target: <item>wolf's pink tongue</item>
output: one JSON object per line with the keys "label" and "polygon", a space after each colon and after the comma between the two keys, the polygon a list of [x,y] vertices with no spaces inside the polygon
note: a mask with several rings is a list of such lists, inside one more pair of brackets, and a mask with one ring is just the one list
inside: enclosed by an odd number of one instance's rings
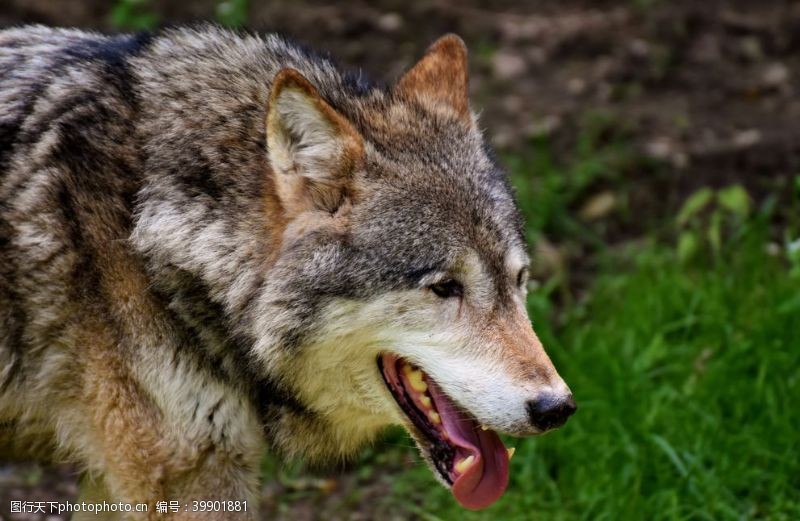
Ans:
{"label": "wolf's pink tongue", "polygon": [[489,506],[501,497],[507,487],[509,475],[507,450],[496,433],[490,430],[482,430],[476,421],[458,410],[433,382],[429,382],[429,389],[446,431],[452,443],[459,448],[455,463],[471,455],[474,459],[470,466],[455,478],[452,488],[453,495],[460,504],[469,509],[481,509]]}

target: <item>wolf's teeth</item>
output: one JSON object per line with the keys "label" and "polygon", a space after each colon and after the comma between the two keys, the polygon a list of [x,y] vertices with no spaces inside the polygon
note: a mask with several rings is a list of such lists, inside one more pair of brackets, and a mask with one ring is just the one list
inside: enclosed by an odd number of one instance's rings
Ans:
{"label": "wolf's teeth", "polygon": [[413,368],[409,365],[407,364],[402,367],[403,374],[409,375],[413,370]]}
{"label": "wolf's teeth", "polygon": [[458,462],[454,465],[454,469],[457,473],[462,474],[471,466],[474,460],[474,455],[471,455]]}
{"label": "wolf's teeth", "polygon": [[489,429],[486,425],[482,424],[481,423],[480,428],[484,431],[490,430]]}
{"label": "wolf's teeth", "polygon": [[433,411],[429,411],[428,413],[429,419],[430,419],[432,423],[437,424],[437,425],[441,423],[440,415],[437,412]]}
{"label": "wolf's teeth", "polygon": [[507,449],[508,456],[509,462],[513,456],[515,452],[515,447],[511,447]]}
{"label": "wolf's teeth", "polygon": [[426,408],[430,408],[432,404],[431,398],[425,395],[420,395],[419,399],[422,405]]}
{"label": "wolf's teeth", "polygon": [[407,374],[408,380],[412,388],[416,391],[421,393],[427,391],[428,387],[426,383],[423,380],[423,376],[422,372],[418,370],[414,370]]}

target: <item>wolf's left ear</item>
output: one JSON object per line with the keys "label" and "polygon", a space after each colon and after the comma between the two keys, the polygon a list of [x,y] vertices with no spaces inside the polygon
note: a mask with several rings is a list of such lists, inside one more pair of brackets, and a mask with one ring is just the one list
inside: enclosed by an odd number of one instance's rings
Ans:
{"label": "wolf's left ear", "polygon": [[470,121],[472,117],[469,109],[468,88],[468,65],[466,45],[460,37],[454,34],[447,34],[436,41],[430,46],[421,60],[402,76],[394,90],[402,96],[412,97],[424,102],[443,105],[454,111],[460,117]]}
{"label": "wolf's left ear", "polygon": [[277,74],[271,89],[266,125],[267,143],[270,164],[275,175],[275,183],[277,194],[285,211],[290,218],[308,210],[323,210],[333,213],[346,198],[351,177],[363,158],[364,150],[362,137],[349,121],[326,102],[306,78],[296,70],[284,69]]}

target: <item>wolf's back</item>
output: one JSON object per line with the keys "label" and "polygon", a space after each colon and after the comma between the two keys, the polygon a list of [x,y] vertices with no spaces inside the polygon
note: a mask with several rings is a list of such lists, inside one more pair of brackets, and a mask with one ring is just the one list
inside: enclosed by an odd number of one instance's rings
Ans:
{"label": "wolf's back", "polygon": [[[112,66],[122,67],[125,56],[135,49],[145,37],[127,35],[111,37],[83,31],[33,26],[0,31],[0,180],[22,130],[26,127],[42,126],[46,118],[53,119],[58,103],[70,99],[71,89],[95,88],[102,91],[102,85],[97,84],[95,72],[100,68]],[[35,125],[37,119],[41,124]]]}
{"label": "wolf's back", "polygon": [[129,159],[133,148],[125,131],[132,113],[125,84],[126,57],[137,44],[137,36],[110,37],[73,30],[53,29],[35,26],[0,31],[0,422],[5,408],[3,395],[14,395],[14,386],[28,379],[45,365],[51,344],[57,344],[67,325],[66,313],[84,287],[92,286],[86,275],[96,268],[89,262],[96,247],[88,239],[103,232],[111,236],[123,236],[128,204],[121,199],[132,196],[136,168]]}
{"label": "wolf's back", "polygon": [[42,27],[27,27],[0,31],[0,166],[4,165],[8,159],[21,126],[33,108],[41,92],[45,90],[52,79],[51,75],[65,49],[93,37],[86,33],[75,31],[53,29]]}
{"label": "wolf's back", "polygon": [[0,31],[0,396],[20,370],[22,363],[21,349],[25,318],[24,307],[20,305],[15,265],[22,260],[15,249],[14,228],[19,224],[12,214],[16,205],[14,184],[11,179],[12,158],[24,126],[31,123],[30,119],[40,95],[49,85],[48,72],[55,67],[58,55],[69,45],[85,37],[80,32],[57,30],[41,27],[28,27]]}

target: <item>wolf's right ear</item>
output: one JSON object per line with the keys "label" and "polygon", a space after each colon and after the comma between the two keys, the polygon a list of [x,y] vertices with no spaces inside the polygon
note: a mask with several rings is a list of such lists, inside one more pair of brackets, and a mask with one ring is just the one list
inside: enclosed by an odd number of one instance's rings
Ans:
{"label": "wolf's right ear", "polygon": [[394,89],[401,96],[446,107],[465,121],[472,122],[472,115],[469,108],[468,89],[468,71],[467,48],[462,39],[454,34],[447,34],[436,41],[429,47],[422,59],[403,75]]}
{"label": "wolf's right ear", "polygon": [[334,213],[347,196],[349,183],[353,173],[363,159],[363,141],[359,133],[348,120],[327,103],[309,81],[294,69],[284,69],[277,74],[271,89],[266,121],[267,146],[270,164],[275,175],[275,188],[284,210],[289,218],[310,210],[322,210]]}

